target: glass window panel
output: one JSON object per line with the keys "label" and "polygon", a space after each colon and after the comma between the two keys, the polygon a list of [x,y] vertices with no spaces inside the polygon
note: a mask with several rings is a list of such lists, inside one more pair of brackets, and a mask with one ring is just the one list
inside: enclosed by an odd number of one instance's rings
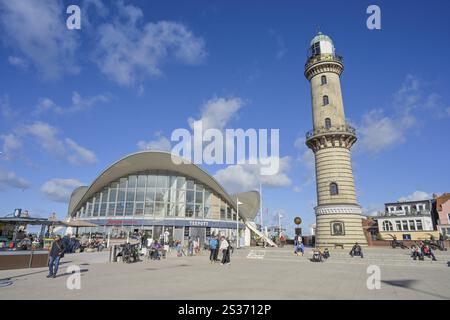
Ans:
{"label": "glass window panel", "polygon": [[176,216],[180,217],[184,217],[185,215],[185,204],[179,204],[177,205]]}
{"label": "glass window panel", "polygon": [[180,203],[184,203],[186,200],[186,191],[180,191],[180,189],[177,193],[177,202]]}
{"label": "glass window panel", "polygon": [[146,184],[147,176],[141,175],[138,176],[137,187],[140,188],[145,188]]}
{"label": "glass window panel", "polygon": [[186,189],[186,178],[184,177],[178,177],[177,180],[177,188],[180,189]]}
{"label": "glass window panel", "polygon": [[118,201],[120,202],[125,200],[125,189],[118,189]]}
{"label": "glass window panel", "polygon": [[189,203],[193,203],[194,201],[194,191],[186,191],[186,202]]}
{"label": "glass window panel", "polygon": [[160,202],[164,201],[165,190],[160,188],[158,188],[157,190],[156,188],[155,201],[162,201]]}
{"label": "glass window panel", "polygon": [[177,188],[177,176],[171,176],[170,179],[170,188]]}
{"label": "glass window panel", "polygon": [[110,188],[118,188],[119,187],[119,183],[117,182],[113,182],[112,184],[111,182]]}
{"label": "glass window panel", "polygon": [[409,223],[409,229],[413,231],[415,231],[416,227],[415,229],[415,225],[414,220],[410,220]]}
{"label": "glass window panel", "polygon": [[420,220],[416,220],[417,230],[423,230],[423,228],[422,221]]}
{"label": "glass window panel", "polygon": [[175,216],[176,212],[176,205],[173,203],[167,203],[167,215],[170,216]]}
{"label": "glass window panel", "polygon": [[204,217],[209,219],[210,217],[211,219],[211,208],[206,206],[204,208]]}
{"label": "glass window panel", "polygon": [[126,202],[125,210],[125,214],[126,216],[130,216],[133,215],[134,202]]}
{"label": "glass window panel", "polygon": [[113,190],[111,187],[109,194],[109,202],[115,202],[117,197],[117,189],[114,188]]}
{"label": "glass window panel", "polygon": [[144,211],[144,203],[142,202],[137,202],[135,205],[135,215],[143,215]]}
{"label": "glass window panel", "polygon": [[128,181],[128,188],[135,188],[137,184],[137,176],[129,176]]}
{"label": "glass window panel", "polygon": [[104,203],[108,201],[108,189],[104,189],[101,196],[101,202]]}
{"label": "glass window panel", "polygon": [[157,179],[155,175],[148,175],[147,180],[147,188],[151,187],[155,187],[156,185],[156,181]]}
{"label": "glass window panel", "polygon": [[158,215],[165,215],[165,204],[162,202],[155,202],[155,214]]}
{"label": "glass window panel", "polygon": [[125,209],[124,202],[118,202],[116,206],[116,216],[123,216],[124,212],[124,207]]}
{"label": "glass window panel", "polygon": [[138,190],[137,188],[136,197],[136,201],[138,202],[142,201],[143,203],[145,196],[145,189],[143,188],[139,188]]}
{"label": "glass window panel", "polygon": [[401,226],[401,222],[400,221],[396,221],[396,227],[398,231],[401,231],[402,230]]}
{"label": "glass window panel", "polygon": [[406,221],[402,221],[403,231],[407,231],[408,229],[408,222]]}
{"label": "glass window panel", "polygon": [[198,204],[196,204],[195,207],[195,217],[199,218],[203,218],[203,206]]}
{"label": "glass window panel", "polygon": [[203,203],[203,193],[201,190],[200,192],[196,192],[196,196],[195,203],[199,204]]}
{"label": "glass window panel", "polygon": [[106,202],[102,202],[100,208],[100,210],[99,215],[101,216],[105,216],[106,214],[107,204]]}
{"label": "glass window panel", "polygon": [[194,189],[195,184],[193,180],[188,180],[186,181],[187,189],[191,190],[195,190]]}
{"label": "glass window panel", "polygon": [[99,212],[99,204],[97,201],[94,205],[93,214],[93,216],[98,216]]}
{"label": "glass window panel", "polygon": [[193,217],[194,213],[194,206],[195,205],[187,203],[189,204],[186,204],[186,209],[185,216],[188,217]]}
{"label": "glass window panel", "polygon": [[130,190],[128,188],[127,195],[127,199],[125,199],[129,202],[134,202],[135,197],[135,193],[134,189]]}
{"label": "glass window panel", "polygon": [[212,195],[210,191],[209,190],[205,190],[205,205],[209,205],[207,206],[211,205],[211,201]]}
{"label": "glass window panel", "polygon": [[155,199],[155,195],[156,191],[155,188],[147,188],[146,195],[145,197],[146,201],[154,201]]}
{"label": "glass window panel", "polygon": [[122,188],[126,188],[127,180],[127,178],[121,178],[119,183],[119,187]]}
{"label": "glass window panel", "polygon": [[157,180],[157,187],[162,188],[168,188],[169,186],[169,180],[167,176],[163,175],[158,175]]}
{"label": "glass window panel", "polygon": [[204,189],[203,185],[199,184],[196,184],[195,188],[196,186],[196,191],[203,191]]}
{"label": "glass window panel", "polygon": [[92,205],[89,201],[86,206],[86,211],[85,215],[86,217],[90,217],[92,214]]}
{"label": "glass window panel", "polygon": [[231,207],[227,206],[227,219],[232,219]]}
{"label": "glass window panel", "polygon": [[114,202],[110,202],[108,205],[107,214],[109,216],[113,216],[114,214],[115,208],[115,204]]}
{"label": "glass window panel", "polygon": [[154,202],[152,201],[146,201],[145,204],[144,214],[147,215],[153,215],[154,211]]}

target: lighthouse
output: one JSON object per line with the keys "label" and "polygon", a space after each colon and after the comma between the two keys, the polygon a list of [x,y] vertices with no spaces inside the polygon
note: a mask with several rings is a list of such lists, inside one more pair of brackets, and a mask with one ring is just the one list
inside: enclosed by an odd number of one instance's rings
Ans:
{"label": "lighthouse", "polygon": [[315,157],[317,204],[315,208],[316,222],[316,247],[350,247],[357,241],[362,247],[367,244],[362,225],[362,211],[357,201],[351,161],[351,148],[357,140],[356,131],[346,121],[341,89],[340,78],[344,68],[342,57],[336,54],[333,42],[329,36],[319,32],[310,43],[304,74],[310,83],[311,88],[313,129],[306,134],[306,144],[313,152]]}

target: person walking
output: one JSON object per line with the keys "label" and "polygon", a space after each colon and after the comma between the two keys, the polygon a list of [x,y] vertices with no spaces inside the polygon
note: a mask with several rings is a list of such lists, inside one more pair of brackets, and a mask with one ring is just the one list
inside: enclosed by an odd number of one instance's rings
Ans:
{"label": "person walking", "polygon": [[46,278],[55,278],[58,270],[60,260],[64,255],[64,246],[61,240],[61,236],[57,235],[50,248],[49,255],[49,260],[48,265],[49,269],[49,273]]}
{"label": "person walking", "polygon": [[228,264],[230,264],[229,248],[229,244],[225,237],[223,237],[222,236],[220,245],[220,249],[222,252],[222,258],[221,265]]}
{"label": "person walking", "polygon": [[217,241],[215,237],[211,237],[210,242],[209,240],[210,258],[210,263],[211,263],[215,262],[217,254],[216,255],[217,245],[218,245]]}
{"label": "person walking", "polygon": [[192,237],[189,237],[188,244],[188,256],[192,256],[193,254],[194,245]]}

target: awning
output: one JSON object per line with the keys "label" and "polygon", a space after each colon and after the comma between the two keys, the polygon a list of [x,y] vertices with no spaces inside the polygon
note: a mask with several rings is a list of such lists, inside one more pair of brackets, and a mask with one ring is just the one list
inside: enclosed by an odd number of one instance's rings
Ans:
{"label": "awning", "polygon": [[56,223],[54,224],[61,225],[68,227],[98,227],[98,225],[87,221],[81,220],[74,220],[72,221],[59,221]]}

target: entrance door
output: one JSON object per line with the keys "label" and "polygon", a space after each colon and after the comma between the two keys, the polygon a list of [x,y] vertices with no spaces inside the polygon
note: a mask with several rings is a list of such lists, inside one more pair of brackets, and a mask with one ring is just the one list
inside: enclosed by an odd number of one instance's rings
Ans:
{"label": "entrance door", "polygon": [[191,236],[193,240],[199,241],[200,247],[203,247],[205,242],[206,230],[204,227],[191,227],[190,230],[190,236]]}

